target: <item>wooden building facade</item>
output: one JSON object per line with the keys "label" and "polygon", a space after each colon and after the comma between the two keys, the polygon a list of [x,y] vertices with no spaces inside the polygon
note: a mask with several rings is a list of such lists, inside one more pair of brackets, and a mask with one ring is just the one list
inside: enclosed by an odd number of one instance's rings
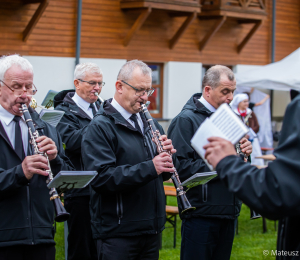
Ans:
{"label": "wooden building facade", "polygon": [[[199,50],[199,45],[208,32],[212,30],[215,23],[214,19],[203,19],[203,9],[190,24],[173,48],[169,49],[169,43],[186,19],[186,16],[180,17],[161,9],[152,9],[144,23],[134,35],[128,45],[124,47],[124,40],[141,13],[140,9],[121,9],[122,0],[83,0],[82,19],[81,56],[94,58],[137,59],[152,62],[176,61],[199,62],[206,64],[214,64],[218,63],[231,65],[242,64],[264,65],[270,62],[270,57],[272,21],[272,0],[263,0],[266,10],[266,17],[261,26],[239,54],[236,49],[254,25],[240,23],[235,19],[228,17],[222,26],[210,40],[202,51]],[[26,41],[23,41],[23,32],[40,4],[37,0],[0,0],[0,35],[1,39],[0,54],[4,54],[17,52],[23,55],[44,56],[75,57],[77,0],[48,0],[48,5]],[[300,4],[298,0],[277,0],[276,41],[276,60],[280,60],[298,47],[300,42]],[[238,2],[243,0],[227,1],[228,2]]]}
{"label": "wooden building facade", "polygon": [[[271,62],[272,12],[272,0],[114,0],[82,0],[81,57],[87,59],[124,60],[139,59],[162,68],[166,62],[182,62],[202,64],[221,64],[233,66],[238,64],[257,65],[264,65]],[[0,0],[0,55],[18,53],[27,57],[58,57],[75,58],[76,47],[77,0]],[[300,46],[300,0],[277,0],[276,11],[276,55],[275,60],[280,60]],[[157,88],[169,83],[162,76]],[[161,88],[160,105],[165,100]],[[165,117],[162,108],[157,117]],[[165,66],[164,73],[168,73],[169,68]],[[169,113],[167,117],[173,116]]]}

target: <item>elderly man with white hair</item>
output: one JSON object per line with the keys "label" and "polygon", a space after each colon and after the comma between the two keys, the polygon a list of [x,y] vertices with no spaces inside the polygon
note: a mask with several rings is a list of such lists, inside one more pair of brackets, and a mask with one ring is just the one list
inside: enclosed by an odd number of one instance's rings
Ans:
{"label": "elderly man with white hair", "polygon": [[[98,98],[104,84],[102,71],[97,64],[91,63],[83,63],[77,65],[74,72],[74,82],[75,90],[64,90],[57,94],[54,99],[54,106],[56,110],[60,110],[66,112],[57,127],[62,139],[66,146],[65,149],[66,154],[75,166],[76,170],[81,171],[84,169],[81,156],[81,141],[86,132],[88,126],[100,107],[101,103]],[[89,208],[89,203],[90,197],[88,187],[81,189],[75,189],[65,192],[65,205],[66,209],[70,214],[68,221],[69,232],[68,241],[68,260],[96,260],[96,248],[92,237]]]}
{"label": "elderly man with white hair", "polygon": [[[0,58],[0,145],[1,149],[0,166],[0,260],[7,260],[15,259],[22,260],[55,260],[54,227],[54,206],[50,199],[49,190],[46,185],[47,170],[49,169],[47,158],[38,154],[34,154],[29,143],[28,128],[24,120],[23,114],[20,110],[22,104],[29,106],[31,98],[37,90],[33,83],[33,68],[29,61],[17,55],[13,55]],[[72,164],[64,154],[61,138],[56,129],[40,119],[38,114],[30,107],[28,109],[36,129],[40,136],[36,140],[40,151],[47,153],[51,169],[54,175],[63,170],[73,170]]]}

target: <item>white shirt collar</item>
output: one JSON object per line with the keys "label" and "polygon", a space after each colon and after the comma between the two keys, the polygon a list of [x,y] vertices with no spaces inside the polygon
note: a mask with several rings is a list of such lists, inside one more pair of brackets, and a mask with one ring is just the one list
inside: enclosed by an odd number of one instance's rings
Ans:
{"label": "white shirt collar", "polygon": [[86,101],[82,98],[75,92],[74,96],[72,98],[76,104],[83,108],[85,111],[89,111],[88,110],[90,106],[90,103]]}
{"label": "white shirt collar", "polygon": [[[12,121],[14,119],[15,115],[11,114],[10,112],[5,109],[0,105],[0,117],[2,122],[3,122],[7,125],[9,125]],[[23,114],[22,117],[22,118],[25,122]]]}
{"label": "white shirt collar", "polygon": [[209,111],[214,112],[216,111],[216,108],[215,108],[206,100],[205,99],[203,96],[203,95],[199,98],[201,99],[198,99]]}
{"label": "white shirt collar", "polygon": [[130,113],[126,110],[113,98],[113,99],[111,103],[111,105],[125,118],[128,122],[128,120],[131,116],[132,114]]}

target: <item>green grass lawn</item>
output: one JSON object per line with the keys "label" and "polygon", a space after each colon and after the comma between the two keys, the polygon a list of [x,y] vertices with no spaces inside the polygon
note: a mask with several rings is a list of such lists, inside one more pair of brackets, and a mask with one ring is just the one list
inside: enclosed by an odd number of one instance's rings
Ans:
{"label": "green grass lawn", "polygon": [[[262,218],[250,220],[250,212],[247,206],[243,205],[240,217],[239,216],[238,229],[239,233],[235,236],[231,258],[233,260],[238,260],[245,259],[250,260],[254,259],[258,260],[263,259],[275,259],[275,256],[270,255],[266,256],[262,255],[264,250],[269,250],[269,252],[276,249],[276,245],[277,233],[274,227],[274,221],[267,221],[268,232],[263,234],[262,229]],[[177,221],[177,226],[176,249],[173,248],[173,228],[167,228],[163,231],[162,238],[162,248],[160,251],[160,260],[180,260],[180,247],[181,237],[180,233],[181,221],[178,216]],[[63,239],[64,232],[63,223],[57,223],[57,232],[55,238],[57,244],[56,249],[56,260],[65,260],[64,255],[64,237]],[[168,198],[168,205],[176,205],[176,198]],[[165,227],[169,227],[171,226],[168,222]]]}

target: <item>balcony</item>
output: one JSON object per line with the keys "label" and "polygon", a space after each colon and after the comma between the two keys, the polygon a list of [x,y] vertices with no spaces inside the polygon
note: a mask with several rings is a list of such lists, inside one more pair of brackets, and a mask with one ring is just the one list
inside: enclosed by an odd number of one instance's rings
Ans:
{"label": "balcony", "polygon": [[150,7],[153,9],[158,9],[174,11],[187,12],[200,12],[200,7],[199,0],[122,0],[120,1],[121,7],[121,9],[136,8],[146,8]]}
{"label": "balcony", "polygon": [[252,28],[248,34],[241,43],[237,46],[237,52],[240,53],[245,46],[250,40],[251,38],[260,27],[265,19],[267,15],[265,3],[265,0],[201,0],[201,6],[202,12],[198,15],[199,19],[205,20],[209,19],[213,19],[217,20],[209,32],[205,35],[200,43],[200,51],[202,51],[208,42],[213,36],[221,27],[227,19],[234,19],[240,24],[246,23],[250,23],[254,24]]}
{"label": "balcony", "polygon": [[201,0],[202,10],[204,16],[216,14],[230,14],[230,16],[235,17],[258,19],[263,18],[266,14],[265,0],[215,0],[211,1],[205,0]]}
{"label": "balcony", "polygon": [[139,16],[124,39],[123,45],[127,47],[134,36],[142,26],[151,13],[156,9],[159,10],[164,10],[168,12],[172,17],[177,16],[186,16],[186,19],[170,41],[169,42],[169,48],[173,49],[176,44],[188,27],[194,20],[201,11],[199,0],[120,0],[120,7],[123,11],[130,10],[139,10],[140,14]]}

